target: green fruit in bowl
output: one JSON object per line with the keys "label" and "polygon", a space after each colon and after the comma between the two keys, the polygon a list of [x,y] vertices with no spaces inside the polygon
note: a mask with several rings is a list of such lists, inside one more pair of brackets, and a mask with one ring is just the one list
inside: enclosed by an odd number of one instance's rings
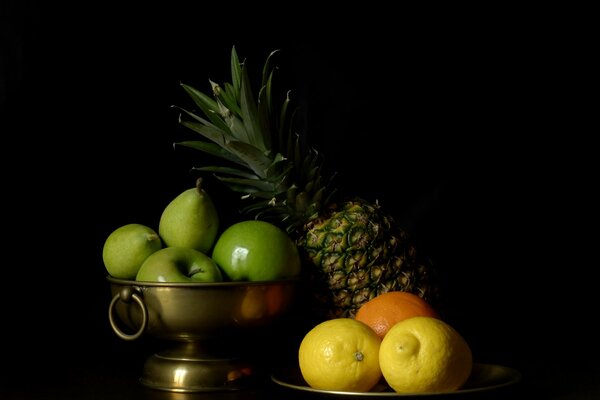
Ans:
{"label": "green fruit in bowl", "polygon": [[143,262],[151,255],[162,248],[162,243],[158,234],[151,228],[145,225],[132,223],[120,227],[111,232],[105,241],[102,254],[104,264],[106,269],[110,276],[121,279],[134,279]]}
{"label": "green fruit in bowl", "polygon": [[136,281],[164,282],[181,282],[185,283],[196,282],[219,282],[223,280],[221,271],[215,262],[207,255],[199,251],[193,249],[181,247],[166,247],[154,253],[145,260],[138,272],[136,277]]}
{"label": "green fruit in bowl", "polygon": [[298,276],[301,268],[299,253],[295,244],[285,231],[268,222],[256,220],[249,220],[236,223],[230,226],[218,237],[213,250],[212,257],[221,268],[227,277],[233,281],[270,281]]}
{"label": "green fruit in bowl", "polygon": [[202,178],[197,180],[196,187],[186,190],[173,199],[164,209],[159,222],[159,234],[167,247],[185,247],[195,249],[206,254],[210,250],[218,234],[219,222],[218,214],[213,202],[209,195],[201,186]]}

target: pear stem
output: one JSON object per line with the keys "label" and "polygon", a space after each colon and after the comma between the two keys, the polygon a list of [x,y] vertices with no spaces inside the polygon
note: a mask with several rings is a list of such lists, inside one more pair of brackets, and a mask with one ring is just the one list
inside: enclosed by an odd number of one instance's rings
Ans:
{"label": "pear stem", "polygon": [[196,181],[196,189],[200,194],[202,191],[202,182],[203,178],[202,177],[198,177]]}

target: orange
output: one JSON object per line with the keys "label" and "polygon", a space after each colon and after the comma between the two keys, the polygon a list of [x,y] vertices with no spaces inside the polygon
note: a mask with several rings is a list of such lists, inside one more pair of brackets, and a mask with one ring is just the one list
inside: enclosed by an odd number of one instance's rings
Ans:
{"label": "orange", "polygon": [[361,306],[356,313],[355,318],[371,327],[382,340],[392,326],[399,322],[412,317],[419,316],[431,317],[440,319],[439,315],[431,305],[419,296],[409,292],[399,291],[392,291],[378,295]]}

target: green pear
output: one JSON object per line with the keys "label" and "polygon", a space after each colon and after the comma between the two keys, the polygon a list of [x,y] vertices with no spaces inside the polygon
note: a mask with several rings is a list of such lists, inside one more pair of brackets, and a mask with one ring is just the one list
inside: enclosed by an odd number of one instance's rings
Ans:
{"label": "green pear", "polygon": [[210,250],[216,239],[219,226],[219,220],[216,208],[211,198],[201,186],[203,180],[199,178],[196,183],[196,187],[184,191],[171,201],[163,211],[159,223],[159,234],[167,247],[182,247],[194,249],[206,253]]}
{"label": "green pear", "polygon": [[151,228],[145,225],[132,223],[124,225],[116,229],[109,235],[105,241],[102,254],[104,264],[110,276],[121,279],[134,279],[143,262],[152,254],[162,248],[162,244],[159,235]]}

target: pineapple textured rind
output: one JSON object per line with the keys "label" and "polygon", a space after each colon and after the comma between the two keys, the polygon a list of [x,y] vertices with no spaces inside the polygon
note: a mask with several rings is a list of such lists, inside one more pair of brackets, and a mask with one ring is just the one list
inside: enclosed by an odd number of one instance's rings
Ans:
{"label": "pineapple textured rind", "polygon": [[435,301],[436,291],[428,262],[418,259],[416,249],[409,242],[408,235],[396,225],[392,217],[383,212],[378,204],[372,204],[362,199],[355,199],[332,206],[325,214],[305,224],[305,233],[298,241],[298,245],[314,267],[313,276],[318,301],[327,312],[327,317],[353,317],[362,304],[380,294],[390,291],[406,291],[414,293],[431,302]]}

